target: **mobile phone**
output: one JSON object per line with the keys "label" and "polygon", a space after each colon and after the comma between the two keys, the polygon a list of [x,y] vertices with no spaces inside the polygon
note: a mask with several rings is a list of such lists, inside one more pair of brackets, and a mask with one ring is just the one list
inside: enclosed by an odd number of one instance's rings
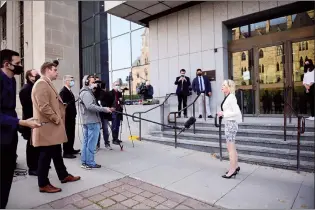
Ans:
{"label": "mobile phone", "polygon": [[40,123],[41,125],[42,126],[48,123],[49,122],[44,122]]}

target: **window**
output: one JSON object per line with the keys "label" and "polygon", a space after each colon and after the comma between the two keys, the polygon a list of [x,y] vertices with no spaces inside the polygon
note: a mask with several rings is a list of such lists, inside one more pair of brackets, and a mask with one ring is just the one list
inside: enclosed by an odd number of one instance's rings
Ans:
{"label": "window", "polygon": [[81,4],[81,20],[83,21],[93,16],[94,12],[94,2],[92,1],[82,1]]}
{"label": "window", "polygon": [[145,34],[145,28],[143,28],[132,32],[131,34],[132,52],[132,66],[144,65],[146,63],[145,58],[146,54],[148,53],[147,50],[148,50],[147,47],[149,46],[145,46],[145,39],[149,37],[146,37]]}
{"label": "window", "polygon": [[275,71],[280,71],[280,66],[278,62],[277,61],[276,68],[277,70]]}
{"label": "window", "polygon": [[263,58],[264,57],[264,53],[262,49],[260,49],[259,54],[259,58]]}
{"label": "window", "polygon": [[121,70],[113,71],[112,74],[112,79],[113,83],[117,81],[118,81],[122,84],[122,88],[130,86],[129,85],[129,84],[127,80],[127,78],[130,74],[130,68]]}
{"label": "window", "polygon": [[89,74],[94,74],[95,72],[95,59],[94,46],[91,46],[86,48],[82,50],[83,66],[83,72],[84,72],[82,76]]}
{"label": "window", "polygon": [[82,23],[82,47],[85,47],[93,44],[94,42],[94,18],[90,18]]}
{"label": "window", "polygon": [[130,38],[130,33],[123,35],[112,39],[112,70],[114,70],[126,68],[131,66],[131,57]]}
{"label": "window", "polygon": [[246,54],[243,52],[241,56],[241,60],[244,61],[246,60]]}
{"label": "window", "polygon": [[111,33],[112,37],[115,37],[121,35],[130,31],[130,22],[119,17],[112,15],[111,16]]}

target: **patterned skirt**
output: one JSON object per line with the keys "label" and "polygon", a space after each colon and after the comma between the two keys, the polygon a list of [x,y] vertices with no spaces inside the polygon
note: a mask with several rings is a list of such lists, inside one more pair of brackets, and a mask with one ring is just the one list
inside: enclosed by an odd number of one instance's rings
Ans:
{"label": "patterned skirt", "polygon": [[236,135],[238,130],[238,123],[234,120],[227,120],[225,124],[225,133],[226,141],[229,142],[235,142]]}

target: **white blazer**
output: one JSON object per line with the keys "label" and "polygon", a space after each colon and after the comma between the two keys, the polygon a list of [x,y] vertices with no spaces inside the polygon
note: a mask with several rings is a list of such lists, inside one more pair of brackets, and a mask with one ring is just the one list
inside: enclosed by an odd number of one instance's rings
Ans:
{"label": "white blazer", "polygon": [[224,102],[223,107],[222,105],[223,111],[223,120],[224,124],[226,121],[234,120],[238,123],[241,123],[242,121],[242,115],[239,107],[237,103],[237,100],[234,94],[229,94],[225,101]]}

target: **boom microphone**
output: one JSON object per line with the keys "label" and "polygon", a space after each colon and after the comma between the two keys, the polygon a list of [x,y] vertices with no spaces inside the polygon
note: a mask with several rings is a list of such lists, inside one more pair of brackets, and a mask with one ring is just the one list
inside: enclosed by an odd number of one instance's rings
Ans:
{"label": "boom microphone", "polygon": [[183,132],[187,129],[188,129],[196,122],[196,118],[194,117],[190,117],[184,124],[184,128],[182,128],[180,132],[179,131],[178,135]]}

